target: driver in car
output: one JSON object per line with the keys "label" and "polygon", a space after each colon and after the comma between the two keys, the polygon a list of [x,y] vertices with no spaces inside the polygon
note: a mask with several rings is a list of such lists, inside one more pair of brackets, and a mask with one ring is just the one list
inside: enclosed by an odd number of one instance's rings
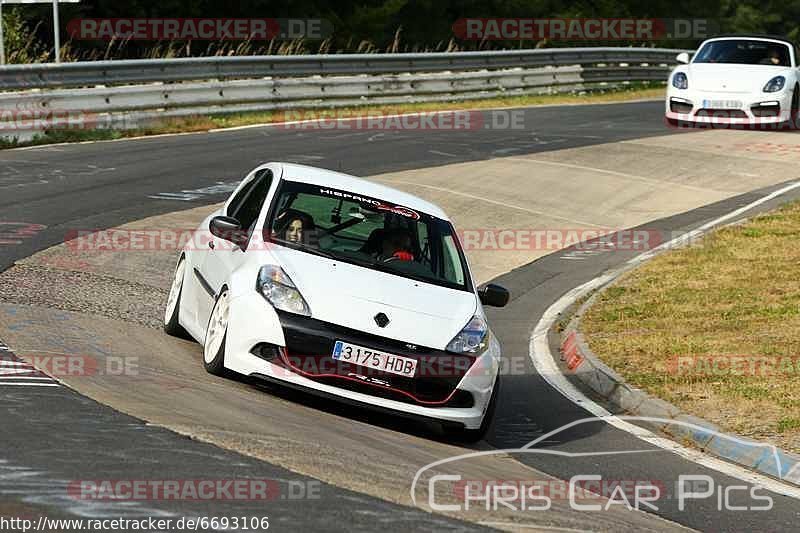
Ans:
{"label": "driver in car", "polygon": [[774,65],[781,65],[782,61],[781,55],[778,50],[774,48],[770,48],[766,57],[760,61],[761,64]]}
{"label": "driver in car", "polygon": [[411,251],[412,247],[412,242],[411,237],[407,230],[399,228],[395,228],[388,231],[383,240],[382,245],[382,251],[378,259],[385,261],[391,260],[414,261],[414,256]]}

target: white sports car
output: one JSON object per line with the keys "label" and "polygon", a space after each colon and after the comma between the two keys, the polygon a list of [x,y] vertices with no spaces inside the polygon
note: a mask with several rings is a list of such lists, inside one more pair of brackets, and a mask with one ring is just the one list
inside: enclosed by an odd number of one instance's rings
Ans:
{"label": "white sports car", "polygon": [[298,165],[271,163],[257,167],[241,183],[222,209],[211,214],[184,248],[178,262],[165,313],[165,332],[174,335],[189,335],[204,345],[204,366],[211,374],[222,375],[230,371],[365,406],[434,421],[468,438],[480,438],[488,425],[497,395],[501,350],[487,323],[482,305],[504,306],[510,293],[495,284],[476,288],[454,229],[442,209],[415,196],[345,174]]}
{"label": "white sports car", "polygon": [[703,42],[691,61],[688,53],[678,54],[677,59],[681,64],[671,72],[668,82],[666,101],[666,118],[672,124],[683,122],[743,125],[796,123],[799,104],[797,50],[791,42],[778,38],[766,37],[735,36],[713,38]]}

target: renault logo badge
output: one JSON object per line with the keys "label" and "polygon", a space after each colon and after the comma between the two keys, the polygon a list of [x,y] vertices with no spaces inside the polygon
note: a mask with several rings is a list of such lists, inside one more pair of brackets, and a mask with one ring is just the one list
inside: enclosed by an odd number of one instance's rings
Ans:
{"label": "renault logo badge", "polygon": [[377,325],[382,328],[386,327],[390,322],[389,317],[388,319],[387,315],[382,312],[375,315],[374,319]]}

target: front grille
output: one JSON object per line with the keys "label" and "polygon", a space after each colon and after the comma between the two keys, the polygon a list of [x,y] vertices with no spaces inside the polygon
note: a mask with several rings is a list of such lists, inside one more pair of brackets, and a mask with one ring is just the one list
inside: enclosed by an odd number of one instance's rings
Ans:
{"label": "front grille", "polygon": [[250,351],[250,353],[260,358],[270,362],[273,362],[279,358],[280,354],[280,348],[272,344],[264,343],[259,343],[253,347]]}
{"label": "front grille", "polygon": [[701,117],[726,118],[748,118],[746,113],[744,111],[735,109],[715,109],[705,108],[697,111],[696,116]]}
{"label": "front grille", "polygon": [[[419,404],[406,395],[394,390],[377,386],[373,386],[363,383],[347,380],[337,379],[333,384],[338,388],[366,394],[399,402]],[[439,407],[469,408],[474,406],[474,398],[471,393],[461,390],[456,390],[446,403],[439,405]],[[314,378],[319,381],[324,381],[319,378]],[[335,380],[327,380],[332,382]]]}
{"label": "front grille", "polygon": [[776,105],[755,105],[751,107],[751,111],[755,117],[775,117],[780,115],[780,104]]}
{"label": "front grille", "polygon": [[693,105],[689,103],[674,100],[670,100],[670,110],[675,113],[684,114],[690,114],[693,108]]}
{"label": "front grille", "polygon": [[[312,379],[338,387],[418,405],[470,407],[473,401],[471,393],[460,394],[456,387],[473,364],[476,358],[468,355],[460,355],[424,347],[410,347],[405,343],[305,317],[278,312],[286,342],[286,353],[274,362]],[[417,360],[416,376],[410,378],[333,359],[331,355],[336,340],[372,348],[384,352]]]}

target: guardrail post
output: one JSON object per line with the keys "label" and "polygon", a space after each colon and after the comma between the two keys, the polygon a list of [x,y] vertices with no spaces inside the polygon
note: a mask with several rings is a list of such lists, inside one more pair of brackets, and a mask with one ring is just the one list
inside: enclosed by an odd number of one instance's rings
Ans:
{"label": "guardrail post", "polygon": [[53,17],[54,39],[54,44],[55,62],[60,64],[60,34],[59,13],[58,4],[59,0],[52,0]]}
{"label": "guardrail post", "polygon": [[4,38],[3,24],[2,11],[2,0],[0,0],[0,65],[5,65],[5,59]]}

